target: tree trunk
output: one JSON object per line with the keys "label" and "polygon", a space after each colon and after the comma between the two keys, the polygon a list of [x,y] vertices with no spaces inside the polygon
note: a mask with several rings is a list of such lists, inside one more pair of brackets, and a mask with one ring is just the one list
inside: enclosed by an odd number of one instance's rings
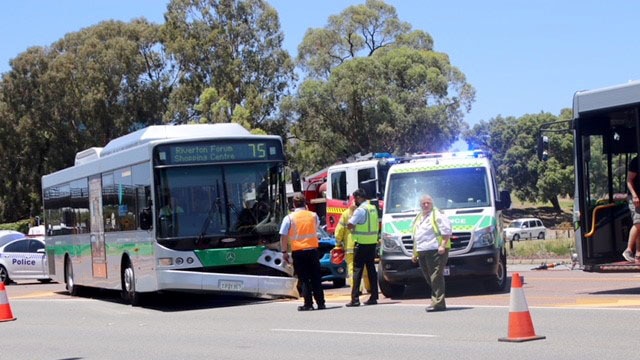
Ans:
{"label": "tree trunk", "polygon": [[559,201],[557,196],[554,196],[550,199],[549,200],[553,206],[554,211],[557,213],[561,213],[562,211]]}

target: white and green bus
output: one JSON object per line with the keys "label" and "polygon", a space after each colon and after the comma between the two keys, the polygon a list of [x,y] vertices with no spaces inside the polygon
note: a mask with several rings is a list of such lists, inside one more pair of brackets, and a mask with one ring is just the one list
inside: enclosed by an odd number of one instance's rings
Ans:
{"label": "white and green bus", "polygon": [[70,294],[75,295],[84,287],[121,290],[124,298],[136,306],[142,294],[165,290],[229,293],[260,297],[296,297],[297,293],[291,267],[283,261],[279,248],[279,225],[287,210],[284,174],[285,159],[280,136],[253,135],[238,124],[215,124],[151,126],[110,141],[104,148],[91,148],[78,153],[73,166],[45,176],[42,180],[47,250],[50,277],[65,284]]}
{"label": "white and green bus", "polygon": [[[573,99],[573,115],[569,129],[574,135],[574,161],[575,173],[574,218],[576,249],[579,263],[584,271],[601,273],[612,272],[640,272],[640,262],[626,261],[622,255],[628,244],[629,234],[633,226],[633,207],[627,183],[629,171],[636,172],[639,163],[633,164],[640,150],[640,81],[631,81],[623,84],[597,89],[576,92]],[[542,132],[551,131],[543,127]]]}
{"label": "white and green bus", "polygon": [[388,297],[400,297],[408,284],[426,282],[418,266],[412,262],[413,240],[411,223],[420,210],[419,198],[426,193],[433,198],[435,207],[446,214],[452,222],[451,250],[445,272],[446,277],[464,277],[481,279],[489,290],[503,290],[507,282],[506,253],[502,230],[501,211],[510,207],[511,201],[509,191],[499,191],[494,170],[488,157],[481,151],[415,155],[408,161],[393,165],[388,171],[381,228],[381,246],[378,276],[381,292]]}

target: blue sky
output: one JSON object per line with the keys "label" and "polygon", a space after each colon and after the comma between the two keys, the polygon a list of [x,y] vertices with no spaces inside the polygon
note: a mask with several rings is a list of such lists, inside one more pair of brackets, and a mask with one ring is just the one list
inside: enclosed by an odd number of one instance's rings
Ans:
{"label": "blue sky", "polygon": [[[576,91],[603,87],[640,79],[640,2],[621,0],[598,1],[594,0],[571,1],[555,0],[522,1],[514,0],[457,1],[407,0],[386,0],[396,8],[401,20],[409,22],[413,27],[430,33],[434,39],[435,50],[449,54],[452,64],[458,67],[476,89],[477,97],[472,110],[464,117],[468,123],[474,124],[481,120],[488,120],[498,115],[518,117],[528,113],[549,112],[557,115],[563,107],[571,107],[573,95]],[[101,1],[69,0],[46,1],[40,0],[7,0],[0,3],[0,74],[9,71],[9,60],[32,46],[46,46],[72,32],[108,19],[127,20],[142,17],[161,24],[168,0],[105,0]],[[324,27],[329,16],[339,13],[348,6],[365,2],[346,0],[269,0],[278,12],[285,37],[284,47],[294,56],[307,28]]]}

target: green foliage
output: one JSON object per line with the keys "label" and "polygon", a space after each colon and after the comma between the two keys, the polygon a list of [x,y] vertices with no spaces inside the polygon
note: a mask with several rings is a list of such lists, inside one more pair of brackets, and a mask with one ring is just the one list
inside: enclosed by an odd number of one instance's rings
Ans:
{"label": "green foliage", "polygon": [[26,219],[27,220],[21,220],[16,222],[0,224],[0,230],[11,230],[20,232],[24,234],[27,234],[32,224],[30,220]]}
{"label": "green foliage", "polygon": [[516,258],[526,258],[533,259],[561,257],[569,258],[574,251],[574,239],[557,239],[537,240],[514,242],[513,249],[508,249],[508,256]]}
{"label": "green foliage", "polygon": [[[520,199],[534,202],[539,201],[550,201],[557,211],[561,211],[557,196],[568,196],[572,194],[574,187],[572,143],[573,138],[570,132],[549,132],[544,134],[550,138],[551,156],[550,160],[543,162],[537,158],[537,142],[542,124],[566,119],[571,113],[564,109],[559,118],[549,113],[531,114],[525,115],[519,118],[510,117],[504,118],[499,116],[488,121],[482,121],[466,132],[463,137],[472,147],[490,151],[493,155],[493,161],[498,171],[501,186],[512,191],[512,195]],[[567,129],[566,123],[561,123],[551,128],[555,130]]]}
{"label": "green foliage", "polygon": [[298,168],[310,172],[357,153],[380,152],[384,151],[398,153],[446,150],[456,139],[464,127],[463,112],[469,110],[476,92],[466,81],[464,74],[451,64],[447,55],[432,50],[433,41],[426,32],[412,31],[410,25],[398,19],[395,9],[381,1],[369,0],[363,5],[351,6],[338,15],[331,16],[325,28],[308,30],[299,49],[299,65],[308,72],[305,81],[301,84],[294,104],[296,120],[290,132],[293,139],[290,148],[292,163]]}
{"label": "green foliage", "polygon": [[128,23],[109,21],[71,33],[48,47],[32,47],[11,61],[11,70],[3,76],[0,91],[0,171],[7,176],[0,186],[0,219],[12,221],[38,214],[40,210],[40,176],[73,165],[75,152],[94,146],[103,146],[111,139],[147,125],[160,123],[170,88],[163,55],[158,51],[160,28],[142,19]]}
{"label": "green foliage", "polygon": [[[177,80],[179,90],[173,93],[165,119],[169,121],[182,122],[196,121],[210,123],[236,121],[248,128],[269,128],[268,117],[275,112],[277,104],[285,93],[290,81],[294,80],[293,63],[289,55],[282,47],[283,38],[277,13],[267,2],[260,0],[172,0],[168,6],[163,31],[167,51],[177,62],[181,76]],[[243,112],[236,116],[235,111]],[[201,102],[196,104],[199,97]]]}

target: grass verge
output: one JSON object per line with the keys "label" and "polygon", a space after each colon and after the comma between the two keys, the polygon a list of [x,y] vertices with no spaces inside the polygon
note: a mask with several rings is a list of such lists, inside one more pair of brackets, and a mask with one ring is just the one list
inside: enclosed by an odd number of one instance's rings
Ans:
{"label": "grass verge", "polygon": [[534,240],[513,242],[513,248],[511,248],[510,243],[507,243],[507,256],[510,258],[523,259],[570,258],[572,253],[574,252],[574,239],[548,239],[546,240]]}

